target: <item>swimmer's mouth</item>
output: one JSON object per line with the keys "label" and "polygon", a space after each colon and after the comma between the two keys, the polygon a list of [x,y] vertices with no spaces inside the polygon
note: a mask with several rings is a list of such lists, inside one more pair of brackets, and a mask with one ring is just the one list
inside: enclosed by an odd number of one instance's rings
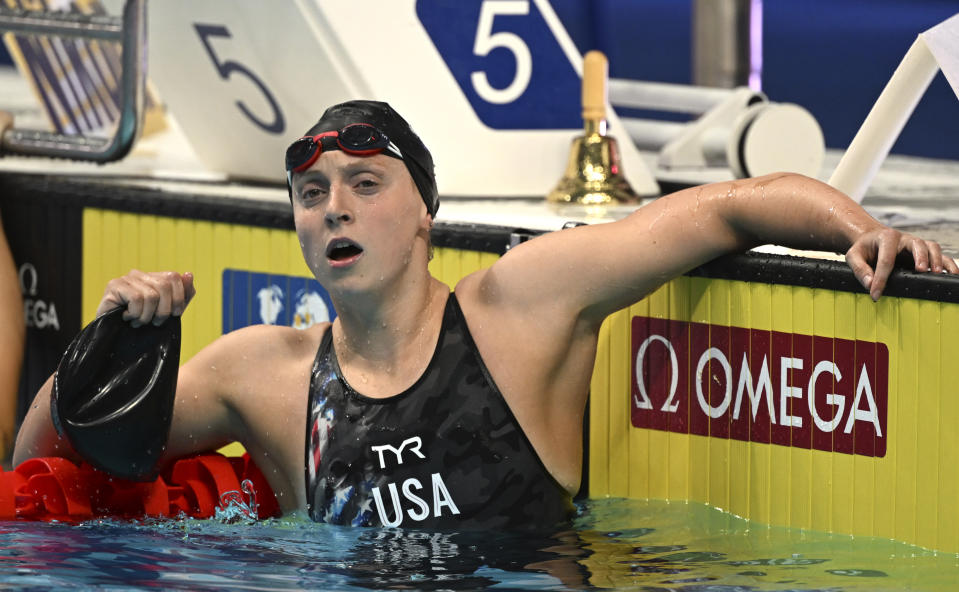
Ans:
{"label": "swimmer's mouth", "polygon": [[363,250],[358,244],[348,239],[333,239],[327,246],[325,255],[328,259],[334,262],[344,262],[352,259],[362,254]]}

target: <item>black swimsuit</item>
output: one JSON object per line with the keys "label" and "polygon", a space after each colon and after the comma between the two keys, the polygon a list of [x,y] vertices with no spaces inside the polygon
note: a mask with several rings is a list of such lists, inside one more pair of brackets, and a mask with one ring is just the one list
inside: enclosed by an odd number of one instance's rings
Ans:
{"label": "black swimsuit", "polygon": [[412,387],[397,395],[380,399],[366,397],[354,390],[343,377],[332,344],[331,329],[323,336],[313,368],[309,392],[307,459],[307,497],[310,515],[315,521],[358,526],[391,526],[438,529],[551,527],[569,521],[573,508],[568,492],[548,473],[490,376],[474,344],[454,294],[449,296],[436,349],[427,369]]}

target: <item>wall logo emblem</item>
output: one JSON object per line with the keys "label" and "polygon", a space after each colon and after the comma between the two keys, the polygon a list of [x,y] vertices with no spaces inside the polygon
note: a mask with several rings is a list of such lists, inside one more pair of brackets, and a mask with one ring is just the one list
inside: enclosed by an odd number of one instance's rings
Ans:
{"label": "wall logo emblem", "polygon": [[35,266],[28,262],[21,265],[18,272],[21,292],[23,296],[24,315],[27,328],[61,330],[55,302],[38,299],[39,274]]}
{"label": "wall logo emblem", "polygon": [[223,334],[253,324],[283,325],[304,329],[321,322],[332,321],[336,315],[329,295],[314,278],[258,273],[241,270],[226,269],[223,274]]}
{"label": "wall logo emblem", "polygon": [[636,427],[876,457],[886,454],[889,350],[883,343],[639,317],[632,318],[632,362],[631,423]]}

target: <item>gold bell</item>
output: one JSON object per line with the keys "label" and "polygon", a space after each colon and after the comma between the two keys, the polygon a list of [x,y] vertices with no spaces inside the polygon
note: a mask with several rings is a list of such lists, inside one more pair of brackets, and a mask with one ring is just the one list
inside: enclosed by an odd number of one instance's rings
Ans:
{"label": "gold bell", "polygon": [[623,174],[616,139],[606,135],[606,86],[608,63],[604,53],[594,50],[585,54],[582,93],[584,136],[573,139],[567,171],[547,197],[547,201],[556,204],[578,204],[590,206],[639,203],[640,198],[631,187]]}

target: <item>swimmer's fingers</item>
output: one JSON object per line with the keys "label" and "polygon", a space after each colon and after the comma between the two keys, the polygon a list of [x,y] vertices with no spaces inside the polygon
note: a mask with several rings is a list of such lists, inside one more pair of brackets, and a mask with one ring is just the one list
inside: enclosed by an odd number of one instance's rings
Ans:
{"label": "swimmer's fingers", "polygon": [[877,233],[877,254],[875,272],[872,282],[869,288],[870,296],[874,301],[878,301],[884,290],[889,277],[895,265],[895,260],[900,248],[900,232],[890,229],[885,229]]}
{"label": "swimmer's fingers", "polygon": [[179,313],[174,312],[174,314],[182,315],[186,307],[196,294],[194,276],[191,272],[187,272],[181,275],[181,279],[184,290],[184,299],[183,306],[179,309]]}
{"label": "swimmer's fingers", "polygon": [[131,295],[134,289],[128,276],[114,278],[108,282],[103,296],[96,312],[97,317],[115,308],[122,307],[127,309],[123,315],[125,320],[130,320],[139,316],[139,310],[134,303],[134,310],[130,310],[131,302]]}
{"label": "swimmer's fingers", "polygon": [[941,245],[933,240],[926,240],[904,232],[902,236],[902,250],[910,250],[914,259],[916,271],[931,271],[937,273],[959,274],[959,267],[954,259],[943,254]]}
{"label": "swimmer's fingers", "polygon": [[908,250],[912,253],[914,264],[914,270],[922,272],[933,268],[934,262],[934,255],[925,242],[908,235],[903,235],[901,243],[901,250]]}
{"label": "swimmer's fingers", "polygon": [[[131,320],[134,327],[138,327],[151,322],[159,315],[165,320],[169,313],[164,314],[159,309],[164,296],[163,291],[163,286],[156,282],[151,274],[137,270],[133,270],[126,276],[131,287],[128,304],[127,311],[124,315],[124,320]],[[165,300],[169,303],[169,294]]]}
{"label": "swimmer's fingers", "polygon": [[[153,288],[157,296],[153,310],[152,317],[146,318],[147,309],[143,310],[145,315],[138,320],[142,323],[151,322],[155,325],[159,326],[171,316],[181,316],[189,302],[195,294],[195,289],[193,283],[193,277],[191,273],[181,274],[177,272],[170,271],[146,274],[144,281]],[[147,290],[146,294],[151,297],[147,302],[151,308],[153,304],[152,295]]]}
{"label": "swimmer's fingers", "polygon": [[195,294],[192,273],[181,274],[170,271],[158,275],[154,274],[155,284],[160,295],[160,300],[157,307],[157,313],[153,320],[154,325],[161,325],[170,315],[181,316],[184,312],[186,307]]}
{"label": "swimmer's fingers", "polygon": [[904,243],[903,250],[908,249],[912,252],[916,271],[931,271],[937,273],[947,273],[954,274],[959,273],[959,267],[951,257],[943,255],[941,246],[935,241],[922,239],[905,233],[902,238]]}
{"label": "swimmer's fingers", "polygon": [[943,267],[945,272],[952,274],[959,274],[959,266],[953,258],[948,256],[943,256]]}
{"label": "swimmer's fingers", "polygon": [[157,325],[162,324],[171,314],[179,316],[195,293],[192,274],[181,274],[174,272],[148,273],[133,269],[128,275],[110,281],[97,312],[98,316],[117,307],[125,307],[123,318],[132,322],[135,327],[150,323]]}
{"label": "swimmer's fingers", "polygon": [[875,259],[877,244],[871,239],[860,237],[846,253],[846,262],[859,282],[867,291],[871,289],[874,274],[874,270],[869,262]]}
{"label": "swimmer's fingers", "polygon": [[[959,267],[953,259],[942,254],[941,246],[935,241],[925,240],[910,234],[901,232],[888,228],[883,228],[862,235],[847,252],[846,259],[860,283],[868,290],[873,300],[878,300],[884,290],[895,263],[896,256],[901,252],[909,251],[914,259],[914,269],[921,272],[928,271],[959,274]],[[869,265],[875,259],[875,270]]]}
{"label": "swimmer's fingers", "polygon": [[[885,228],[866,233],[859,237],[846,253],[846,260],[857,279],[870,294],[873,300],[877,300],[881,295],[893,266],[899,245],[899,233],[891,229]],[[875,260],[875,268],[870,264]]]}
{"label": "swimmer's fingers", "polygon": [[183,299],[183,291],[178,272],[164,272],[157,274],[150,274],[145,279],[153,288],[156,294],[156,304],[151,317],[139,319],[141,323],[152,322],[153,325],[159,326],[169,318],[173,311],[175,305],[180,307]]}

